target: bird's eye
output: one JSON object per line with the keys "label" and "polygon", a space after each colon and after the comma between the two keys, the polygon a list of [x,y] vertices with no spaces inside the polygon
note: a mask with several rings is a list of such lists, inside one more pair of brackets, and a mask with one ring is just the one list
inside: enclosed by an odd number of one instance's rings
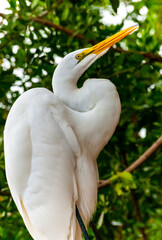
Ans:
{"label": "bird's eye", "polygon": [[78,54],[74,57],[78,60],[82,60],[82,55],[80,54]]}

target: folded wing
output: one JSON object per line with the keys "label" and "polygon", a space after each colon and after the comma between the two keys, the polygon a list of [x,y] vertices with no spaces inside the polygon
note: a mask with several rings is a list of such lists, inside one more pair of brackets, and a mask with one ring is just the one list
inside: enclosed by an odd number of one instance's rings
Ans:
{"label": "folded wing", "polygon": [[36,89],[27,92],[20,97],[12,108],[6,123],[5,132],[5,148],[6,170],[7,179],[15,202],[32,237],[37,240],[70,240],[75,239],[76,220],[75,213],[75,203],[77,199],[77,189],[75,173],[76,158],[80,151],[79,144],[70,123],[66,121],[66,111],[64,111],[64,107],[52,93],[44,89]]}

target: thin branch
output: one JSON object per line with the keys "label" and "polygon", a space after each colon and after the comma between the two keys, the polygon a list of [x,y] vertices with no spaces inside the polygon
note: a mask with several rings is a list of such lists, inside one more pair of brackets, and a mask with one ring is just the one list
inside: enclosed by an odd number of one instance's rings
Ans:
{"label": "thin branch", "polygon": [[[74,31],[70,29],[68,29],[62,26],[49,21],[41,18],[39,17],[32,17],[29,19],[33,21],[41,24],[48,27],[55,28],[55,29],[65,33],[71,36],[74,36],[80,39],[82,39],[85,37],[81,34],[75,34],[75,31]],[[6,18],[6,15],[2,13],[0,13],[0,16],[4,18]],[[18,18],[19,20],[22,19],[20,16]]]}
{"label": "thin branch", "polygon": [[140,51],[136,52],[128,50],[125,50],[121,48],[116,48],[112,47],[113,51],[117,52],[130,54],[135,53],[136,53],[145,57],[145,58],[149,58],[150,60],[160,62],[162,63],[162,57],[159,55],[152,54],[154,53]]}
{"label": "thin branch", "polygon": [[38,17],[31,17],[31,21],[32,20],[46,26],[54,28],[57,30],[61,30],[60,31],[72,36],[74,36],[80,39],[83,39],[84,37],[83,35],[79,34],[75,34],[75,32],[73,30],[69,29],[66,28],[60,25],[54,23],[47,20],[42,19]]}
{"label": "thin branch", "polygon": [[[137,221],[141,222],[142,224],[143,222],[140,210],[138,201],[134,190],[132,188],[131,190],[131,196],[135,211],[136,215],[136,217]],[[142,236],[142,240],[147,240],[146,230],[145,227],[140,227],[140,229]]]}
{"label": "thin branch", "polygon": [[106,77],[109,79],[111,79],[113,77],[123,74],[123,73],[130,72],[136,69],[136,67],[132,67],[128,68],[118,72],[116,72]]}
{"label": "thin branch", "polygon": [[145,153],[131,165],[123,171],[130,172],[134,171],[137,167],[138,167],[152,155],[162,144],[162,137],[160,137]]}
{"label": "thin branch", "polygon": [[[140,157],[132,164],[127,168],[123,171],[126,172],[131,172],[133,171],[138,167],[152,155],[162,144],[162,137],[161,137],[154,143],[153,144],[153,145],[140,156],[142,157]],[[106,179],[108,180],[101,180],[99,186],[99,188],[102,188],[106,186],[111,184],[111,183],[110,179]]]}
{"label": "thin branch", "polygon": [[92,220],[89,224],[89,225],[93,231],[95,235],[96,239],[97,240],[102,240],[98,230],[95,225],[93,221]]}
{"label": "thin branch", "polygon": [[[31,17],[30,19],[33,21],[37,22],[43,25],[48,27],[53,28],[60,31],[65,33],[71,36],[73,36],[79,39],[83,39],[86,37],[82,34],[76,34],[74,30],[66,28],[60,25],[54,23],[47,20],[42,19],[39,17]],[[158,55],[153,54],[153,53],[138,51],[139,52],[134,52],[129,50],[125,50],[121,48],[117,48],[113,47],[111,49],[116,52],[122,52],[127,54],[131,54],[134,53],[138,54],[150,59],[153,63],[154,61],[161,62],[162,62],[162,57]],[[89,43],[93,44],[97,43],[93,40],[91,39],[89,39]],[[0,16],[4,18],[6,17],[6,15],[2,13],[0,13]],[[18,18],[19,19],[21,19],[20,15]]]}
{"label": "thin branch", "polygon": [[105,76],[109,79],[111,79],[113,77],[118,76],[124,73],[128,72],[132,72],[132,73],[136,71],[137,70],[142,69],[140,68],[149,63],[149,61],[147,61],[147,62],[141,63],[135,67],[134,66],[120,71],[118,72],[116,72],[108,76]]}

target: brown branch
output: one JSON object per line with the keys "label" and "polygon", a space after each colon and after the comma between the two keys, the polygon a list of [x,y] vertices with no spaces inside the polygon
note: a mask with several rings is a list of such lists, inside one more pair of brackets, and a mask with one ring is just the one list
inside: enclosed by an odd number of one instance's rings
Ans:
{"label": "brown branch", "polygon": [[70,29],[68,29],[60,25],[54,23],[47,20],[42,19],[38,17],[31,17],[31,21],[32,20],[46,26],[54,28],[57,30],[61,30],[60,31],[72,36],[74,36],[80,39],[83,39],[84,37],[83,35],[79,34],[75,34],[75,31],[74,31]]}
{"label": "brown branch", "polygon": [[136,53],[145,57],[145,58],[149,58],[150,60],[155,61],[162,62],[162,57],[160,55],[156,55],[152,53],[148,52],[138,51],[139,52],[134,52],[129,50],[125,50],[121,48],[116,48],[112,47],[113,51],[117,52],[130,54],[135,53]]}
{"label": "brown branch", "polygon": [[159,148],[162,144],[162,137],[160,137],[145,153],[137,160],[131,165],[126,169],[124,171],[128,172],[132,172],[133,171],[145,161]]}
{"label": "brown branch", "polygon": [[[70,29],[68,29],[62,26],[49,21],[41,18],[39,17],[32,17],[29,19],[33,21],[41,24],[48,27],[55,28],[55,29],[65,33],[71,36],[74,36],[80,39],[82,39],[85,37],[81,34],[75,34],[75,31],[74,31]],[[6,15],[2,13],[0,13],[0,16],[4,18],[6,17]],[[18,19],[22,19],[19,15]]]}
{"label": "brown branch", "polygon": [[[76,34],[74,30],[66,28],[60,25],[54,23],[47,20],[42,19],[39,17],[31,17],[30,19],[33,21],[37,22],[43,25],[51,28],[55,28],[55,29],[65,33],[71,36],[77,37],[79,39],[84,39],[85,37],[84,35],[80,34]],[[122,52],[128,54],[130,54],[135,53],[143,56],[150,59],[152,61],[162,62],[162,57],[158,55],[153,54],[153,53],[138,51],[139,52],[134,52],[129,50],[125,50],[121,48],[117,48],[113,47],[111,49],[116,52]],[[89,43],[93,44],[97,43],[94,41],[95,40],[89,39]],[[0,13],[0,16],[4,18],[6,17],[6,15],[2,13]],[[18,17],[18,19],[21,19],[21,17]]]}
{"label": "brown branch", "polygon": [[[138,201],[134,190],[132,188],[131,190],[131,196],[135,211],[136,215],[136,217],[137,221],[143,223],[143,222],[140,210]],[[146,230],[145,227],[140,227],[140,229],[142,236],[142,240],[147,240]]]}
{"label": "brown branch", "polygon": [[[153,145],[140,156],[142,157],[140,157],[132,164],[127,168],[123,171],[126,172],[131,172],[133,171],[138,167],[152,155],[162,144],[162,137],[161,137],[154,143],[153,144]],[[111,180],[109,179],[105,180],[101,180],[99,184],[99,188],[102,188],[106,186],[111,184]]]}
{"label": "brown branch", "polygon": [[98,230],[95,225],[93,221],[92,220],[89,224],[89,225],[93,231],[97,240],[102,240]]}

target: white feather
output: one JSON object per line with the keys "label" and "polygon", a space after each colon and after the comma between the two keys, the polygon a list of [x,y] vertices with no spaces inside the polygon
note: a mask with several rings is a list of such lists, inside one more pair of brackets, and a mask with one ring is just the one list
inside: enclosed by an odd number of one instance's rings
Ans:
{"label": "white feather", "polygon": [[95,209],[97,198],[98,172],[96,161],[97,156],[113,134],[119,119],[120,111],[120,101],[115,87],[109,80],[101,79],[90,79],[85,82],[82,88],[78,89],[76,86],[78,79],[82,74],[97,58],[95,54],[90,55],[78,63],[75,56],[80,50],[66,56],[56,69],[53,82],[54,90],[54,94],[48,90],[39,88],[28,91],[18,98],[11,110],[6,123],[4,135],[6,167],[7,180],[14,200],[23,219],[30,233],[35,240],[81,240],[81,231],[76,219],[75,210],[76,203],[86,225],[88,224]]}

